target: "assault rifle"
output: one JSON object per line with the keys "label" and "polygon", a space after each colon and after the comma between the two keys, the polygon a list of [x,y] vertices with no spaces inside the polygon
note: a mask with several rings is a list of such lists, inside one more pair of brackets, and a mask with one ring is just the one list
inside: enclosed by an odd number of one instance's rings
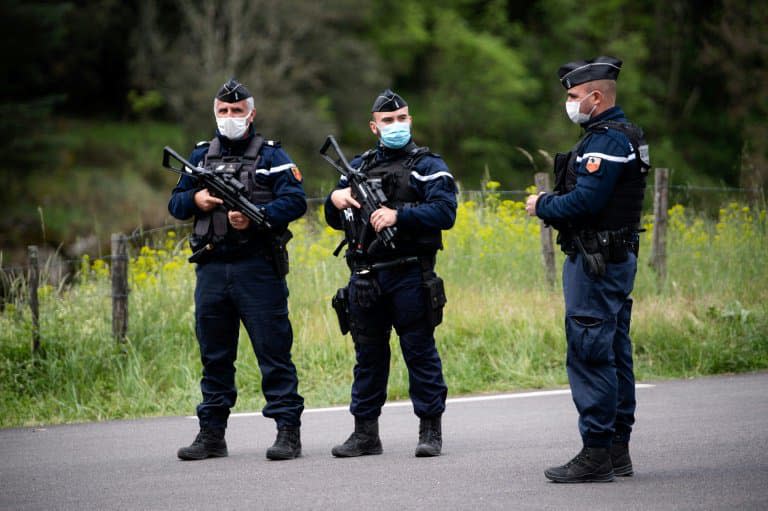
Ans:
{"label": "assault rifle", "polygon": [[[249,200],[246,187],[232,172],[211,170],[194,165],[185,159],[167,145],[163,151],[163,166],[171,171],[181,175],[189,176],[195,179],[201,187],[207,188],[210,194],[222,200],[224,205],[227,209],[240,212],[252,221],[257,228],[269,231],[272,227],[265,214],[263,208],[256,205]],[[182,165],[177,167],[171,164],[171,159],[175,160]]]}
{"label": "assault rifle", "polygon": [[[320,150],[322,157],[340,173],[347,178],[353,197],[361,204],[360,215],[363,224],[362,233],[359,240],[354,240],[356,246],[351,247],[353,251],[361,251],[365,245],[365,238],[371,214],[387,202],[387,198],[379,183],[374,184],[368,181],[367,176],[361,171],[351,167],[334,137],[330,134]],[[389,226],[376,233],[376,239],[368,248],[368,253],[374,252],[379,243],[390,250],[395,248],[394,239],[397,233],[397,226]],[[326,153],[331,147],[335,153],[336,159]],[[351,215],[345,215],[347,223]],[[343,246],[343,241],[337,251]]]}

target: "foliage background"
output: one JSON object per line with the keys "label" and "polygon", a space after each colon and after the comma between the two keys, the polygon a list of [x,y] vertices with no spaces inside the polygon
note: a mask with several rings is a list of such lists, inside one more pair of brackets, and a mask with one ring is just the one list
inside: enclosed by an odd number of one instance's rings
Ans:
{"label": "foliage background", "polygon": [[158,167],[163,144],[184,150],[212,134],[211,97],[220,84],[235,75],[255,92],[259,130],[281,141],[302,168],[310,195],[327,193],[336,176],[315,154],[327,133],[335,133],[350,152],[359,152],[374,143],[366,128],[371,101],[382,88],[392,86],[411,103],[417,141],[443,154],[456,177],[468,189],[477,188],[488,170],[504,189],[524,189],[534,170],[549,170],[548,156],[571,146],[580,131],[563,116],[564,95],[555,73],[563,62],[603,54],[617,55],[625,62],[619,81],[619,103],[648,133],[654,165],[673,169],[673,184],[744,186],[756,199],[766,183],[768,96],[768,3],[743,0],[702,1],[452,0],[428,3],[417,0],[223,1],[179,0],[76,0],[52,2],[8,0],[0,5],[0,40],[8,51],[0,66],[8,78],[0,83],[1,199],[7,211],[0,219],[0,247],[7,261],[15,259],[17,249],[31,243],[60,247],[63,255],[97,254],[111,232],[169,223],[164,203],[175,178]]}

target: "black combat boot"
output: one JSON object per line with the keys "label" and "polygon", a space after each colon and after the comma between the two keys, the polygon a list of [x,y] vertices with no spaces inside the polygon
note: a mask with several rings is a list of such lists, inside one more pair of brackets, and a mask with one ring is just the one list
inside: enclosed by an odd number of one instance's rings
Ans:
{"label": "black combat boot", "polygon": [[335,446],[332,450],[333,457],[355,457],[363,455],[375,455],[382,454],[383,450],[379,436],[378,423],[378,419],[368,420],[363,420],[355,417],[355,430],[343,444]]}
{"label": "black combat boot", "polygon": [[545,470],[545,476],[552,481],[559,483],[607,482],[613,481],[615,475],[612,467],[609,449],[605,448],[596,448],[584,447],[575,457],[563,466],[553,467]]}
{"label": "black combat boot", "polygon": [[300,431],[299,427],[286,427],[278,430],[276,439],[274,443],[266,452],[266,457],[271,460],[286,460],[295,458],[301,456],[301,450]]}
{"label": "black combat boot", "polygon": [[201,427],[200,431],[191,445],[178,449],[177,456],[183,460],[200,460],[212,457],[224,457],[228,456],[227,446],[224,438],[225,428],[213,428]]}
{"label": "black combat boot", "polygon": [[610,450],[610,455],[614,472],[616,476],[622,476],[627,477],[633,475],[633,468],[627,443],[618,443],[614,442]]}
{"label": "black combat boot", "polygon": [[441,453],[442,442],[441,425],[441,416],[429,419],[425,418],[420,419],[419,436],[419,442],[414,453],[416,457],[428,457],[439,456]]}

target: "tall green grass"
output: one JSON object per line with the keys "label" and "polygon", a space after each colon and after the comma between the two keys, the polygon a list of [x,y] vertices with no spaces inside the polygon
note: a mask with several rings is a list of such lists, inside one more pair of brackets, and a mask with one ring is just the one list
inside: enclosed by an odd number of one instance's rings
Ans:
{"label": "tall green grass", "polygon": [[[128,340],[120,345],[112,339],[109,271],[105,261],[84,259],[77,284],[69,289],[41,288],[42,353],[30,353],[31,321],[28,308],[21,300],[8,304],[0,316],[0,423],[2,427],[157,415],[190,414],[199,400],[200,361],[193,325],[194,272],[184,242],[173,231],[157,245],[136,250],[131,256]],[[436,335],[451,395],[566,385],[561,286],[547,287],[540,253],[538,221],[525,217],[522,202],[502,201],[492,195],[483,203],[461,202],[456,226],[445,235],[446,251],[439,253],[437,271],[445,280],[449,299],[444,320]],[[668,240],[669,277],[660,289],[647,263],[652,224],[643,235],[632,326],[637,373],[639,380],[768,369],[768,277],[762,257],[768,250],[766,212],[732,204],[722,208],[717,219],[710,219],[678,206],[672,207]],[[351,338],[340,335],[329,297],[346,281],[347,271],[342,259],[330,256],[340,235],[322,225],[315,210],[293,225],[289,302],[295,337],[293,353],[307,407],[348,403],[354,358]],[[236,373],[240,396],[235,411],[258,410],[263,406],[258,365],[242,329]],[[389,399],[407,398],[407,373],[394,337]]]}

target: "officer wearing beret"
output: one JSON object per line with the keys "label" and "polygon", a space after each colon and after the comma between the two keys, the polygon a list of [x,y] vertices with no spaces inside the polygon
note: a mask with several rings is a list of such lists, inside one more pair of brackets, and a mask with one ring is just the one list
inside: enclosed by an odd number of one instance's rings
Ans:
{"label": "officer wearing beret", "polygon": [[178,450],[178,457],[184,460],[195,460],[228,455],[224,436],[229,414],[236,401],[235,364],[241,320],[247,331],[262,373],[262,390],[266,400],[262,415],[276,420],[277,432],[276,442],[266,452],[267,458],[278,460],[295,458],[301,454],[300,420],[304,400],[298,393],[297,372],[291,358],[292,334],[287,305],[288,288],[286,284],[288,224],[306,213],[306,203],[300,172],[278,142],[264,138],[254,130],[253,121],[256,114],[253,97],[244,85],[233,79],[223,85],[216,95],[213,105],[217,128],[215,137],[209,142],[199,143],[190,156],[190,162],[210,170],[232,172],[245,186],[253,203],[261,205],[273,229],[265,230],[257,227],[242,213],[224,209],[221,199],[212,195],[189,176],[182,176],[172,193],[169,205],[170,214],[179,219],[194,217],[194,231],[190,239],[196,263],[195,321],[203,368],[201,383],[202,401],[197,408],[200,430],[193,443]]}
{"label": "officer wearing beret", "polygon": [[[370,130],[379,139],[376,147],[354,158],[349,164],[365,173],[370,183],[379,183],[387,199],[383,206],[370,215],[370,223],[359,217],[360,205],[351,191],[347,179],[343,177],[325,202],[325,217],[331,227],[345,230],[348,240],[367,240],[358,245],[351,242],[347,254],[347,262],[352,272],[348,290],[349,323],[356,354],[350,409],[355,421],[354,431],[344,443],[333,448],[331,453],[338,458],[383,453],[379,436],[378,419],[385,401],[391,354],[389,342],[392,326],[397,333],[409,376],[409,393],[415,413],[420,419],[419,438],[415,453],[419,457],[437,456],[441,453],[442,441],[441,418],[444,411],[447,392],[433,331],[441,320],[445,296],[442,280],[434,273],[436,251],[442,248],[441,231],[453,227],[456,213],[456,188],[453,177],[442,159],[427,148],[416,145],[411,136],[412,120],[406,100],[387,88],[373,102]],[[375,233],[390,227],[396,229],[393,248],[377,243]],[[345,225],[343,218],[351,218],[351,225]]]}
{"label": "officer wearing beret", "polygon": [[555,192],[528,196],[526,210],[559,230],[558,242],[566,255],[563,271],[563,287],[565,302],[565,328],[568,346],[566,366],[574,402],[579,414],[579,426],[583,447],[577,456],[564,465],[546,469],[545,476],[554,482],[608,482],[619,476],[632,476],[633,469],[628,446],[635,417],[635,386],[630,335],[631,297],[637,266],[638,235],[649,160],[642,130],[629,122],[621,108],[616,105],[616,81],[623,62],[615,58],[605,56],[566,64],[557,71],[561,82],[567,93],[565,107],[568,117],[583,128],[584,134],[571,151],[555,157]]}

